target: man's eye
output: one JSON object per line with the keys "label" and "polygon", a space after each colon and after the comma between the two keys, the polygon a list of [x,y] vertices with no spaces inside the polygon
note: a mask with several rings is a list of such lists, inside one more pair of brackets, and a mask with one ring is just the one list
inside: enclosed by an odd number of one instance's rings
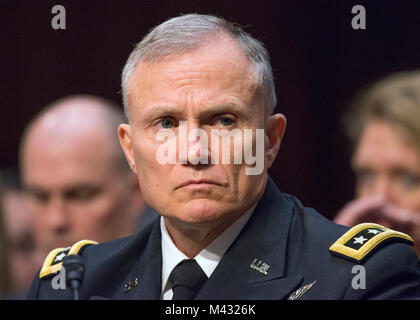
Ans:
{"label": "man's eye", "polygon": [[31,191],[29,192],[28,193],[29,197],[34,201],[38,202],[39,203],[46,203],[49,199],[49,195],[47,192],[37,191]]}
{"label": "man's eye", "polygon": [[70,190],[66,191],[64,195],[66,199],[70,200],[81,201],[87,201],[92,199],[99,195],[101,192],[100,188],[87,188],[85,189],[83,188],[79,190]]}
{"label": "man's eye", "polygon": [[174,120],[170,119],[166,119],[168,118],[160,120],[158,124],[163,128],[166,129],[170,129],[174,127],[175,127],[175,123]]}
{"label": "man's eye", "polygon": [[234,119],[233,119],[229,117],[223,117],[219,118],[218,122],[223,126],[232,126],[230,125],[234,124]]}

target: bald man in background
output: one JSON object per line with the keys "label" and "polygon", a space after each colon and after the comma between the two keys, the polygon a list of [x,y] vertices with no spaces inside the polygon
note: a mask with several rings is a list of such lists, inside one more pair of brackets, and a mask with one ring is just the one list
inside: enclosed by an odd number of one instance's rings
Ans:
{"label": "bald man in background", "polygon": [[22,181],[29,200],[29,207],[34,219],[35,246],[43,257],[53,249],[59,247],[66,247],[81,239],[89,239],[99,242],[107,241],[132,234],[151,221],[156,214],[145,204],[135,175],[131,172],[118,142],[117,131],[118,125],[125,120],[122,111],[111,102],[95,96],[78,95],[64,98],[55,102],[48,106],[30,122],[25,131],[21,142],[20,159]]}

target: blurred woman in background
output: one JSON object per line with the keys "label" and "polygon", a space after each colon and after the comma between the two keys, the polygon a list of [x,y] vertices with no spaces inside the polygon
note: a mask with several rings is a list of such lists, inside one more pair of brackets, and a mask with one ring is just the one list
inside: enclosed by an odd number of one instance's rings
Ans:
{"label": "blurred woman in background", "polygon": [[352,143],[353,153],[351,164],[356,176],[356,199],[347,204],[336,216],[335,222],[349,226],[364,222],[375,222],[390,228],[407,233],[418,241],[413,247],[420,256],[420,71],[393,74],[376,83],[359,97],[350,112],[345,118],[346,131]]}

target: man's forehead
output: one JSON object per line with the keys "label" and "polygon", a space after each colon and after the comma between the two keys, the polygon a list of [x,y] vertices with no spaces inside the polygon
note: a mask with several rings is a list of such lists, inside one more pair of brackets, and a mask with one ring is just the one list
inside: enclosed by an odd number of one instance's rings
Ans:
{"label": "man's forehead", "polygon": [[35,141],[29,141],[24,151],[22,160],[22,169],[23,177],[27,180],[41,182],[48,184],[58,183],[61,184],[72,184],[76,181],[86,179],[102,180],[118,171],[115,167],[117,150],[114,150],[115,146],[111,144],[105,139],[100,137],[96,138],[92,136],[81,136],[65,139],[52,138]]}
{"label": "man's forehead", "polygon": [[115,167],[115,162],[106,157],[96,157],[92,154],[85,156],[79,154],[75,155],[69,154],[68,158],[64,153],[55,157],[47,155],[40,157],[34,157],[26,161],[23,166],[22,177],[26,186],[38,187],[45,189],[65,189],[76,185],[99,184],[115,181],[119,176]]}
{"label": "man's forehead", "polygon": [[[210,44],[202,47],[197,50],[166,58],[157,62],[152,63],[142,62],[137,66],[129,92],[129,99],[130,105],[143,106],[147,100],[151,98],[160,100],[160,102],[170,104],[170,101],[177,98],[173,93],[188,89],[195,90],[193,89],[207,90],[208,95],[211,95],[211,90],[223,90],[239,97],[253,94],[256,86],[254,73],[248,60],[237,44],[232,42],[216,42],[214,46]],[[217,102],[219,105],[222,101]]]}
{"label": "man's forehead", "polygon": [[[188,51],[163,57],[153,62],[146,62],[140,61],[135,70],[135,77],[137,81],[148,81],[151,75],[155,74],[160,71],[169,77],[183,76],[177,72],[191,72],[208,71],[209,75],[213,72],[219,72],[227,67],[230,69],[225,72],[228,75],[227,71],[248,74],[250,71],[250,63],[240,47],[236,42],[230,40],[226,41],[212,41],[194,50],[188,50]],[[147,73],[149,77],[142,76],[142,73]]]}
{"label": "man's forehead", "polygon": [[204,35],[197,39],[196,43],[192,45],[179,45],[162,50],[163,54],[161,54],[160,50],[153,50],[154,56],[149,55],[139,59],[138,63],[149,65],[165,62],[176,59],[182,61],[182,57],[196,54],[199,55],[209,56],[214,52],[219,54],[223,59],[227,59],[231,56],[239,56],[248,60],[243,49],[239,42],[231,36],[222,32],[216,32],[208,35]]}

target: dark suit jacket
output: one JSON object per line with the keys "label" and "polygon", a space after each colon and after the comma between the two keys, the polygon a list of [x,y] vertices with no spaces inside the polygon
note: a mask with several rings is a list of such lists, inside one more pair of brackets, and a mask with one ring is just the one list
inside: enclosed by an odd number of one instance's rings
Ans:
{"label": "dark suit jacket", "polygon": [[[336,224],[326,219],[312,209],[304,207],[297,199],[292,196],[281,193],[273,181],[269,178],[265,192],[249,221],[228,250],[196,298],[210,300],[235,299],[287,299],[291,293],[308,284],[314,283],[310,289],[302,295],[299,299],[410,299],[420,297],[420,262],[413,250],[406,243],[392,243],[379,248],[363,263],[366,279],[365,289],[354,289],[351,282],[357,274],[351,272],[356,263],[330,254],[329,247],[349,229]],[[137,235],[87,247],[81,255],[87,267],[80,293],[80,299],[110,298],[115,299],[159,299],[161,292],[161,238],[159,220],[157,220]],[[72,292],[68,289],[54,290],[51,285],[51,277],[40,279],[36,277],[29,294],[28,299],[72,299]],[[265,274],[250,266],[255,258],[270,267]],[[129,290],[124,290],[126,283],[133,283],[136,278],[138,283]]]}

